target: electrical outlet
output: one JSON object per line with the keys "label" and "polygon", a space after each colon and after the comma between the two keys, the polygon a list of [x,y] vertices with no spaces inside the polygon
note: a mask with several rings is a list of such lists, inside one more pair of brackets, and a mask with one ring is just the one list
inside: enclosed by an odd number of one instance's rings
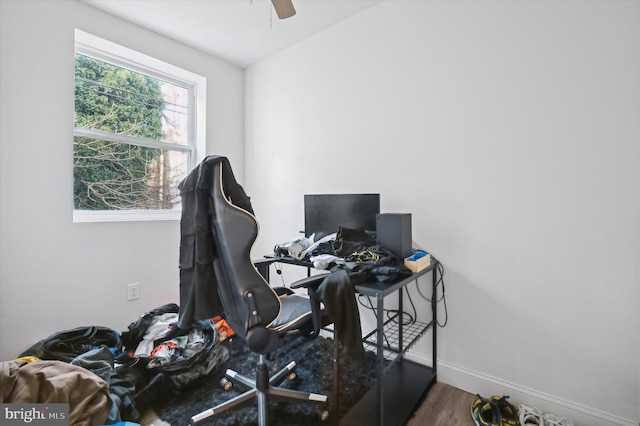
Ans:
{"label": "electrical outlet", "polygon": [[140,298],[140,284],[138,283],[130,283],[132,284],[128,284],[128,301],[130,301],[135,300]]}

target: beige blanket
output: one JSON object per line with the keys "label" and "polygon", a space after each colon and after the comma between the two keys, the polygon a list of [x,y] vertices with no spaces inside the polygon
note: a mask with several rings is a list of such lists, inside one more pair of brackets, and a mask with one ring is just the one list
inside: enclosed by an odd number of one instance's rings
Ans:
{"label": "beige blanket", "polygon": [[84,368],[60,361],[36,360],[31,362],[21,359],[0,362],[0,403],[69,403],[70,425],[88,426],[103,424],[109,414],[112,404],[107,383],[98,376]]}

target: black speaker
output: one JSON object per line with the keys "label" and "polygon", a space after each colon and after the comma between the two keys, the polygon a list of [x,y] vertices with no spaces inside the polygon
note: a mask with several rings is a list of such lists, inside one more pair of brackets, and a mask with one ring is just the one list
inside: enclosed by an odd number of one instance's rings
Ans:
{"label": "black speaker", "polygon": [[376,215],[376,224],[377,244],[393,253],[401,259],[403,259],[412,255],[412,241],[411,214],[407,213],[385,213]]}

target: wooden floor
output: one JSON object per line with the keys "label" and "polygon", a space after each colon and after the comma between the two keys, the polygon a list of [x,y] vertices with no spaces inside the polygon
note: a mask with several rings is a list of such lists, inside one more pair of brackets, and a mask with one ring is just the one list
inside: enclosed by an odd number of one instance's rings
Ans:
{"label": "wooden floor", "polygon": [[[425,400],[417,410],[412,418],[407,424],[407,426],[476,426],[470,415],[470,409],[475,397],[474,395],[443,383],[438,382],[432,387]],[[153,413],[147,413],[141,422],[144,426],[168,426],[168,424],[162,421]]]}
{"label": "wooden floor", "polygon": [[417,410],[412,418],[407,424],[407,426],[475,426],[475,424],[471,417],[471,405],[475,399],[475,395],[461,390],[446,384],[437,382],[429,392],[425,400]]}

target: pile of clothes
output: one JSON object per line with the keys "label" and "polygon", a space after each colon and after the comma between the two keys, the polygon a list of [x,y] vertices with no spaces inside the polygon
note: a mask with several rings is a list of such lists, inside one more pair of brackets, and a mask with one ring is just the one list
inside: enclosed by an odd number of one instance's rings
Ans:
{"label": "pile of clothes", "polygon": [[112,424],[122,421],[138,422],[142,415],[159,395],[178,390],[220,369],[229,357],[228,349],[221,345],[216,325],[212,320],[195,321],[189,330],[175,328],[179,310],[177,304],[167,304],[144,314],[129,325],[128,330],[120,333],[106,327],[94,326],[80,327],[55,333],[24,351],[17,359],[0,363],[1,403],[69,403],[69,423],[76,425]]}

